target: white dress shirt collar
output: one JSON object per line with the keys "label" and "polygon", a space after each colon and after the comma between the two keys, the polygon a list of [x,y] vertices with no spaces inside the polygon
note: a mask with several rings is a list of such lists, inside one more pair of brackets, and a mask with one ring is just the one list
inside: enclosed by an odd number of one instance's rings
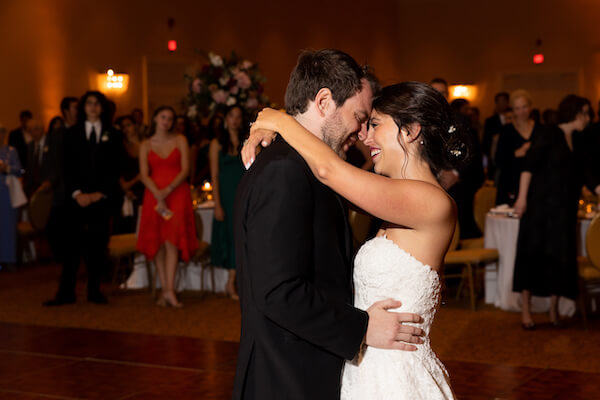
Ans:
{"label": "white dress shirt collar", "polygon": [[85,120],[85,124],[86,139],[90,141],[91,130],[92,132],[92,127],[95,129],[97,142],[99,142],[101,133],[102,133],[101,130],[102,126],[100,121],[97,121],[93,123],[89,121]]}

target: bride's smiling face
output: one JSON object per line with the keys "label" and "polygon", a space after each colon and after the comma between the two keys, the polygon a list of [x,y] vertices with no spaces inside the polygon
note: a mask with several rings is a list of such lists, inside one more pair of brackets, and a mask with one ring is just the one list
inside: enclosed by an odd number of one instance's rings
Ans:
{"label": "bride's smiling face", "polygon": [[373,110],[368,125],[367,136],[363,140],[364,144],[369,147],[374,166],[374,171],[379,174],[387,176],[396,176],[401,169],[405,158],[405,152],[400,143],[400,130],[391,116],[377,112],[377,110]]}

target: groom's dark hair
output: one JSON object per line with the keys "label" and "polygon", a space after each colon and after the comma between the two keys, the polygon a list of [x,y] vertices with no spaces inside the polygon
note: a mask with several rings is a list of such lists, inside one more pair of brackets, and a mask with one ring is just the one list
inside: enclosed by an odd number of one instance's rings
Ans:
{"label": "groom's dark hair", "polygon": [[362,79],[367,79],[371,86],[374,93],[378,91],[379,85],[374,75],[368,67],[362,67],[349,55],[339,50],[331,49],[325,49],[316,51],[305,51],[300,55],[297,63],[291,74],[285,95],[285,102],[286,112],[291,115],[295,115],[303,113],[307,110],[309,102],[314,99],[319,90],[323,88],[329,88],[335,102],[338,107],[342,106],[346,100],[362,90]]}

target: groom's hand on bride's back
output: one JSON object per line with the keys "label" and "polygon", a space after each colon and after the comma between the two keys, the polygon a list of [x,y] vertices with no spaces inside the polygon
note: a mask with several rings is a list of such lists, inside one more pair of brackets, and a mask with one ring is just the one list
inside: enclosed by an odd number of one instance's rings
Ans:
{"label": "groom's hand on bride's back", "polygon": [[365,342],[368,346],[385,349],[395,349],[400,350],[413,351],[418,348],[414,345],[424,343],[421,338],[424,334],[423,330],[417,327],[403,324],[407,322],[414,323],[418,323],[422,322],[422,317],[416,314],[392,312],[387,310],[399,308],[402,302],[391,299],[387,299],[374,303],[367,311],[369,318]]}

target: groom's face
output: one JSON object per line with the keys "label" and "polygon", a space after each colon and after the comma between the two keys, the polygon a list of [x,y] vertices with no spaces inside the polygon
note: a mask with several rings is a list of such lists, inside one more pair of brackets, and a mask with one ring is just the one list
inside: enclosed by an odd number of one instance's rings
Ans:
{"label": "groom's face", "polygon": [[322,129],[322,133],[323,141],[327,144],[341,157],[345,159],[346,154],[344,150],[349,142],[353,142],[352,137],[358,135],[361,131],[366,130],[366,126],[371,110],[371,106],[373,94],[370,84],[364,79],[362,90],[346,100],[342,106],[336,108],[335,112],[331,114],[323,124]]}

